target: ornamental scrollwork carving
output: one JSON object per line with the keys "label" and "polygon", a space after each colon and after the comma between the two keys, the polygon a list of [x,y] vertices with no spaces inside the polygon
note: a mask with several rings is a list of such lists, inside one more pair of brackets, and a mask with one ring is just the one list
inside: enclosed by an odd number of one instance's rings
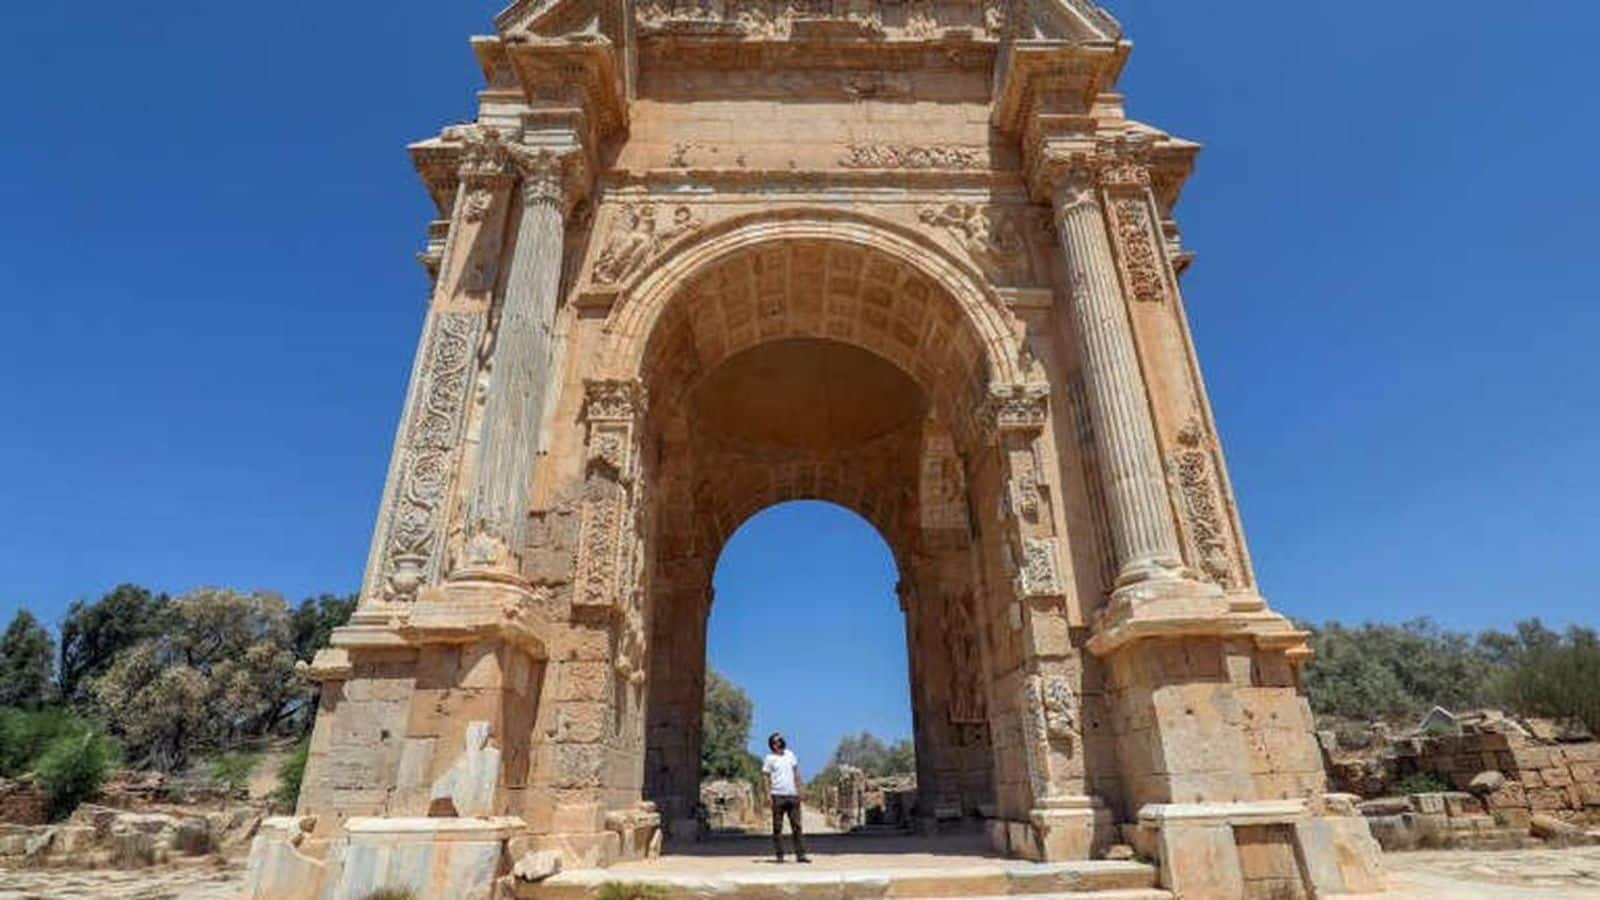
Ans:
{"label": "ornamental scrollwork carving", "polygon": [[412,600],[418,588],[437,573],[439,545],[443,534],[443,510],[456,469],[456,461],[471,388],[472,370],[483,320],[479,313],[438,313],[436,317],[415,389],[407,430],[403,439],[387,535],[382,553],[380,595],[388,601]]}
{"label": "ornamental scrollwork carving", "polygon": [[635,449],[633,445],[636,426],[644,411],[644,390],[636,380],[590,380],[585,383],[584,419],[588,424],[588,473],[585,480],[578,549],[578,581],[573,603],[577,606],[627,613],[626,599],[635,594],[640,570],[637,566],[641,546],[636,537],[639,486],[633,477]]}
{"label": "ornamental scrollwork carving", "polygon": [[1205,429],[1198,419],[1191,419],[1177,433],[1177,448],[1167,459],[1168,476],[1177,495],[1197,568],[1205,578],[1225,589],[1243,587],[1242,578],[1231,538],[1231,526],[1224,502],[1219,478],[1216,469],[1214,451]]}
{"label": "ornamental scrollwork carving", "polygon": [[1112,205],[1117,243],[1131,298],[1143,302],[1161,302],[1166,298],[1165,277],[1153,236],[1148,204],[1143,195],[1118,199]]}
{"label": "ornamental scrollwork carving", "polygon": [[613,285],[621,282],[636,272],[662,249],[675,240],[702,227],[702,223],[688,206],[679,206],[672,210],[670,222],[660,223],[655,205],[650,203],[637,203],[624,206],[613,215],[606,240],[592,267],[591,280],[598,285]]}
{"label": "ornamental scrollwork carving", "polygon": [[856,169],[951,169],[956,170],[978,168],[984,163],[978,149],[970,147],[935,145],[874,144],[849,144],[839,162],[842,167]]}

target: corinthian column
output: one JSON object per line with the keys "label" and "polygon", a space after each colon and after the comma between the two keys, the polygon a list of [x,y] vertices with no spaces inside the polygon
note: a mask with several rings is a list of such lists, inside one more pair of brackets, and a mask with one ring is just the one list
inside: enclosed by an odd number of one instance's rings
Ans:
{"label": "corinthian column", "polygon": [[467,538],[464,574],[514,574],[525,535],[528,494],[551,371],[554,320],[559,294],[567,202],[565,170],[569,156],[548,150],[509,145],[520,174],[521,213],[494,340],[477,462],[467,503]]}
{"label": "corinthian column", "polygon": [[1054,198],[1059,237],[1069,279],[1071,311],[1100,461],[1113,539],[1119,566],[1118,586],[1158,577],[1177,577],[1181,566],[1181,552],[1167,494],[1147,396],[1094,174],[1073,169],[1057,185]]}

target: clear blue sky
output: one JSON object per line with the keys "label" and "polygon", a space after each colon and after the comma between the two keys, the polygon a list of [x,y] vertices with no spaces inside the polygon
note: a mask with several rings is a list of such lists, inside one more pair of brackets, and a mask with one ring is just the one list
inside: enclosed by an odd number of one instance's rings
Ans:
{"label": "clear blue sky", "polygon": [[[1592,48],[1600,5],[1576,2],[1335,2],[1122,0],[1111,4],[1137,45],[1123,83],[1131,114],[1208,145],[1179,210],[1187,243],[1200,253],[1185,290],[1264,589],[1282,611],[1309,618],[1392,619],[1428,614],[1458,628],[1500,625],[1534,613],[1558,623],[1595,618],[1600,577],[1600,393],[1593,369],[1600,319],[1594,264],[1600,182],[1590,170],[1600,131]],[[431,212],[402,146],[470,113],[478,76],[465,39],[488,28],[495,2],[288,1],[277,3],[10,3],[0,15],[0,82],[10,86],[0,140],[0,287],[7,338],[0,377],[0,620],[23,605],[53,622],[69,600],[130,580],[170,591],[206,583],[275,589],[292,597],[356,588],[427,287],[413,256]],[[905,734],[903,656],[851,671],[844,690],[759,671],[739,645],[774,625],[744,606],[758,571],[764,596],[804,597],[795,644],[824,660],[831,640],[901,647],[880,544],[847,539],[861,524],[780,510],[740,534],[723,565],[711,656],[750,683],[762,710],[791,703],[797,720],[818,722],[807,749],[864,726]],[[828,565],[764,572],[809,547],[832,554]],[[839,589],[812,591],[824,571]]]}

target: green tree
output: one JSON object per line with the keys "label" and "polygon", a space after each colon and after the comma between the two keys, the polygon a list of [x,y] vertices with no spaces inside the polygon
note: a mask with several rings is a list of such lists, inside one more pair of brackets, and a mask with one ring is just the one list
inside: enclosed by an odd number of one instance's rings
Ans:
{"label": "green tree", "polygon": [[755,781],[760,777],[760,763],[747,749],[753,715],[753,703],[744,690],[714,670],[708,668],[705,689],[702,727],[701,778],[725,778]]}
{"label": "green tree", "polygon": [[181,767],[195,751],[230,748],[239,738],[288,731],[291,720],[303,712],[308,696],[305,679],[297,672],[291,644],[287,603],[275,595],[203,588],[177,598],[164,605],[161,632],[118,655],[106,672],[92,683],[96,703],[106,721],[122,739],[132,759],[164,769]]}
{"label": "green tree", "polygon": [[98,726],[66,707],[56,706],[37,710],[0,708],[0,776],[11,777],[30,773],[36,775],[50,797],[52,818],[59,818],[68,814],[83,800],[97,792],[116,755],[115,745],[102,733]]}
{"label": "green tree", "polygon": [[54,645],[48,632],[27,609],[16,613],[0,640],[0,706],[39,709],[51,701],[53,693],[52,668]]}
{"label": "green tree", "polygon": [[291,645],[296,658],[310,662],[318,650],[328,646],[332,631],[347,623],[357,604],[357,594],[342,595],[322,594],[313,598],[306,598],[294,609],[289,622]]}
{"label": "green tree", "polygon": [[868,731],[863,731],[857,735],[847,735],[841,738],[828,763],[828,769],[835,769],[842,765],[848,765],[859,769],[869,776],[875,777],[913,773],[915,769],[914,747],[910,739],[902,739],[891,745]]}
{"label": "green tree", "polygon": [[121,584],[92,604],[79,599],[72,602],[60,628],[60,652],[59,685],[62,698],[68,702],[79,703],[90,700],[87,689],[89,681],[105,672],[119,653],[158,633],[161,625],[161,612],[168,599],[165,595],[153,595],[148,589],[132,584]]}
{"label": "green tree", "polygon": [[1368,623],[1354,628],[1332,622],[1320,627],[1310,626],[1313,657],[1305,672],[1305,686],[1312,708],[1318,714],[1362,719],[1377,718],[1407,719],[1419,716],[1435,705],[1458,709],[1484,703],[1486,683],[1496,666],[1479,641],[1466,634],[1443,630],[1429,619],[1417,619],[1398,624]]}
{"label": "green tree", "polygon": [[1519,622],[1512,636],[1488,631],[1479,640],[1502,665],[1489,685],[1490,694],[1506,708],[1527,715],[1579,719],[1594,733],[1600,734],[1600,634],[1593,628],[1572,626],[1563,634],[1549,630],[1538,618]]}

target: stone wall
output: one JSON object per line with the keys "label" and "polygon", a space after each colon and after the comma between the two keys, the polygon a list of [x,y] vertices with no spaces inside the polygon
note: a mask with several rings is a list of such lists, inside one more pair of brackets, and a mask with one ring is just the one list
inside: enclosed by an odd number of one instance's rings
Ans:
{"label": "stone wall", "polygon": [[0,778],[0,823],[19,825],[41,825],[48,821],[49,811],[49,797],[32,779],[10,780]]}
{"label": "stone wall", "polygon": [[1539,720],[1516,721],[1496,715],[1459,725],[1461,734],[1413,734],[1395,738],[1381,734],[1365,747],[1350,747],[1331,731],[1319,734],[1331,788],[1370,797],[1386,795],[1410,776],[1429,774],[1458,791],[1467,791],[1482,799],[1489,812],[1509,812],[1525,823],[1530,813],[1600,813],[1600,741],[1563,739],[1587,735],[1545,727]]}

